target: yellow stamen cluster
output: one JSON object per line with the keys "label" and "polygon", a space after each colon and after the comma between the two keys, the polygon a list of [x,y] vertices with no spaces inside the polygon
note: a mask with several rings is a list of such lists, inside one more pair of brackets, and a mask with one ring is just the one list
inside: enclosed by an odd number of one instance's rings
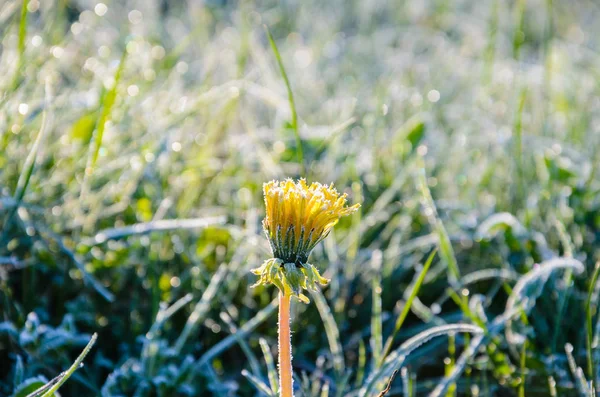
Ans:
{"label": "yellow stamen cluster", "polygon": [[350,207],[346,206],[346,194],[340,195],[332,185],[323,185],[319,183],[313,183],[309,186],[303,178],[295,182],[290,179],[283,181],[272,181],[263,185],[266,209],[266,216],[263,222],[263,227],[271,246],[274,257],[252,272],[262,277],[256,284],[274,284],[285,294],[291,292],[303,301],[308,299],[299,291],[309,288],[316,288],[315,282],[324,284],[327,280],[322,277],[314,266],[307,263],[309,255],[316,245],[326,237],[341,217],[349,215],[358,210],[360,203]]}

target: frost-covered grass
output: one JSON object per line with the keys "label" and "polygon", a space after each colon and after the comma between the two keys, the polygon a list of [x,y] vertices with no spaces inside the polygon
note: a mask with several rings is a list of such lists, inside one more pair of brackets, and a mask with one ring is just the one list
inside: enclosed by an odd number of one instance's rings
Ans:
{"label": "frost-covered grass", "polygon": [[[25,396],[70,368],[95,333],[99,335],[88,356],[60,389],[62,396],[235,396],[276,395],[276,289],[249,287],[257,278],[249,272],[270,256],[260,223],[263,217],[262,182],[303,175],[310,181],[333,182],[363,207],[359,213],[343,220],[310,259],[332,283],[310,296],[311,304],[292,304],[296,396],[377,396],[394,376],[386,396],[590,396],[600,365],[596,348],[600,339],[596,262],[600,260],[600,192],[599,7],[594,1],[394,1],[354,0],[260,2],[135,0],[3,0],[0,7],[0,396]],[[285,82],[263,26],[271,31],[296,100],[298,139]]]}

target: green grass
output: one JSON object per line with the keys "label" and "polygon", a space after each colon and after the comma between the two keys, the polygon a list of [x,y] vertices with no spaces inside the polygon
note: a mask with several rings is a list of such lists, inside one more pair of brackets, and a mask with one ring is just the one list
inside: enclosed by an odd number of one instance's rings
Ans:
{"label": "green grass", "polygon": [[[0,395],[24,397],[50,382],[43,394],[56,385],[63,396],[235,396],[277,395],[275,288],[249,288],[256,280],[249,271],[271,255],[260,224],[264,214],[261,183],[277,178],[305,176],[312,181],[330,182],[362,205],[360,213],[344,219],[310,257],[331,283],[311,296],[311,303],[291,305],[296,396],[355,396],[592,396],[598,383],[600,216],[597,47],[600,43],[599,8],[592,2],[525,1],[411,2],[342,1],[264,2],[105,1],[106,8],[93,2],[7,0],[0,3],[0,283]],[[98,339],[78,368],[93,333]]]}

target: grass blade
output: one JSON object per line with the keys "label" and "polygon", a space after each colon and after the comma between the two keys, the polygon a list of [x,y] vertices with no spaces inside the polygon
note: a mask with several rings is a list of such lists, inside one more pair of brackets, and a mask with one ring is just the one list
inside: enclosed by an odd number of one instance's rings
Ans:
{"label": "grass blade", "polygon": [[358,368],[357,370],[355,384],[357,387],[361,385],[364,378],[366,363],[366,347],[363,339],[359,339],[358,360]]}
{"label": "grass blade", "polygon": [[222,352],[230,347],[236,342],[238,337],[242,338],[247,335],[259,325],[265,321],[278,306],[278,299],[274,299],[271,303],[260,311],[249,321],[242,326],[238,331],[236,336],[230,335],[218,343],[208,350],[199,358],[194,367],[192,374],[197,373],[208,363]]}
{"label": "grass blade", "polygon": [[95,131],[89,144],[89,153],[84,175],[84,182],[82,185],[81,196],[87,195],[87,190],[89,187],[87,182],[92,173],[98,158],[102,142],[106,124],[110,119],[111,111],[116,99],[117,93],[117,88],[123,72],[127,51],[123,51],[121,59],[114,76],[114,81],[112,86],[104,95],[102,101],[102,111],[97,123]]}
{"label": "grass blade", "polygon": [[260,338],[259,343],[262,350],[265,361],[267,368],[267,373],[272,392],[277,394],[279,390],[278,377],[277,371],[276,371],[274,363],[274,359],[269,346],[267,342],[264,338]]}
{"label": "grass blade", "polygon": [[[537,297],[531,294],[527,294],[527,288],[532,284],[540,279],[546,280],[549,275],[555,271],[561,269],[572,269],[577,274],[582,273],[585,269],[583,264],[579,261],[573,258],[556,258],[544,262],[521,278],[515,286],[507,301],[505,313],[521,312],[521,316],[527,315],[528,311],[534,303]],[[518,358],[519,354],[514,347],[522,339],[517,337],[513,331],[511,326],[512,318],[508,318],[506,328],[506,339],[514,356]]]}
{"label": "grass blade", "polygon": [[515,7],[515,25],[514,23],[515,29],[513,35],[513,58],[517,61],[520,57],[520,51],[522,46],[525,41],[525,34],[524,30],[526,5],[526,0],[517,0]]}
{"label": "grass blade", "polygon": [[[80,368],[84,359],[87,355],[95,343],[97,339],[97,335],[95,332],[87,345],[68,370],[64,372],[58,377],[54,379],[41,389],[46,390],[42,395],[37,392],[32,393],[29,397],[36,397],[41,395],[41,397],[49,397],[53,396],[56,391],[71,377],[76,370]],[[46,387],[52,385],[48,388]]]}
{"label": "grass blade", "polygon": [[297,155],[297,160],[302,169],[302,174],[305,175],[307,171],[304,163],[302,141],[299,132],[295,102],[289,79],[285,70],[285,68],[276,44],[270,31],[266,25],[263,25],[268,38],[270,45],[275,56],[283,79],[286,86],[291,115],[291,127],[294,133],[297,147],[296,151]]}
{"label": "grass blade", "polygon": [[567,361],[572,374],[576,381],[575,383],[579,392],[582,397],[590,397],[591,393],[588,388],[587,381],[585,377],[584,373],[581,367],[577,366],[573,353],[574,348],[569,342],[565,346],[565,350],[567,357]]}
{"label": "grass blade", "polygon": [[455,384],[456,379],[460,376],[466,367],[467,363],[477,354],[479,348],[484,340],[484,334],[480,334],[474,337],[469,345],[464,351],[456,362],[451,372],[445,375],[444,379],[436,385],[435,389],[429,394],[429,397],[440,397],[444,395],[453,384]]}
{"label": "grass blade", "polygon": [[372,253],[372,262],[374,270],[374,274],[372,282],[372,302],[371,331],[371,346],[374,363],[379,363],[381,359],[383,345],[382,326],[382,321],[381,317],[382,311],[381,293],[382,295],[381,278],[381,273],[382,255],[381,251],[377,250]]}
{"label": "grass blade", "polygon": [[378,367],[382,365],[384,360],[390,352],[394,339],[401,328],[411,308],[413,301],[417,295],[436,254],[437,250],[436,248],[428,257],[418,277],[404,306],[402,311],[396,321],[394,329],[391,335],[387,338]]}
{"label": "grass blade", "polygon": [[316,305],[324,325],[326,334],[331,352],[333,357],[333,365],[338,379],[342,379],[345,371],[345,365],[343,352],[340,341],[339,330],[329,307],[320,289],[315,291],[311,291],[311,295],[315,300]]}
{"label": "grass blade", "polygon": [[320,397],[328,397],[329,395],[329,383],[327,382],[325,382],[321,390],[321,392]]}
{"label": "grass blade", "polygon": [[96,291],[103,296],[103,298],[109,302],[113,302],[115,299],[114,295],[98,280],[93,275],[87,271],[83,262],[77,254],[68,247],[60,236],[49,230],[38,228],[47,245],[51,242],[57,245],[61,253],[71,260],[71,261],[83,275],[85,281],[91,284]]}
{"label": "grass blade", "polygon": [[29,0],[23,0],[22,2],[21,9],[19,25],[18,44],[18,50],[16,66],[14,75],[12,83],[12,89],[9,91],[14,91],[18,86],[20,82],[20,78],[23,67],[24,61],[24,55],[26,47],[27,25],[27,11]]}
{"label": "grass blade", "polygon": [[51,98],[49,82],[46,82],[45,91],[45,100],[41,123],[39,131],[26,159],[18,180],[16,189],[13,197],[15,204],[13,208],[9,214],[13,214],[18,208],[23,199],[33,173],[39,149],[49,128],[48,127],[48,108],[51,102],[52,96]]}
{"label": "grass blade", "polygon": [[[568,305],[567,304],[570,298],[573,282],[572,271],[568,268],[564,275],[563,280],[565,288],[563,291],[558,291],[560,295],[560,299],[557,312],[558,314],[555,319],[554,326],[555,331],[552,340],[551,348],[553,352],[555,352],[563,318],[565,314],[565,311]],[[564,224],[557,219],[555,219],[555,224],[565,257],[573,257],[573,245],[564,225]]]}
{"label": "grass blade", "polygon": [[261,394],[264,394],[270,397],[275,395],[269,390],[269,387],[260,379],[246,370],[242,370],[241,374],[249,380]]}
{"label": "grass blade", "polygon": [[524,168],[523,159],[523,137],[522,124],[523,114],[527,97],[527,89],[522,89],[519,95],[518,104],[513,128],[515,132],[513,148],[515,160],[516,190],[516,201],[518,205],[518,208],[514,208],[515,211],[523,206],[526,198],[525,194],[524,177],[523,172]]}
{"label": "grass blade", "polygon": [[232,318],[225,312],[221,312],[220,316],[224,323],[229,327],[231,335],[236,336],[239,346],[245,355],[253,374],[257,377],[261,375],[260,367],[257,359],[255,355],[250,347],[244,338],[239,337],[238,332],[237,334],[238,329]]}
{"label": "grass blade", "polygon": [[153,374],[155,358],[158,349],[152,349],[155,345],[155,338],[159,335],[159,331],[168,319],[185,306],[192,301],[193,297],[192,293],[188,293],[170,306],[162,309],[158,312],[155,321],[146,335],[146,338],[143,345],[141,359],[141,366],[145,371],[146,374]]}
{"label": "grass blade", "polygon": [[419,169],[417,176],[417,187],[422,196],[424,208],[430,223],[434,229],[438,237],[438,240],[440,255],[448,267],[449,273],[449,280],[452,285],[456,284],[460,278],[460,272],[451,242],[448,234],[441,220],[438,215],[436,206],[427,183],[427,180],[424,167]]}
{"label": "grass blade", "polygon": [[527,369],[526,364],[527,350],[527,340],[525,340],[523,344],[521,353],[520,362],[520,377],[521,377],[518,389],[518,396],[521,397],[525,397],[525,393],[526,373]]}
{"label": "grass blade", "polygon": [[484,331],[476,326],[469,324],[450,324],[448,325],[437,326],[424,331],[409,339],[387,357],[383,365],[375,370],[369,377],[365,385],[359,392],[359,396],[369,396],[380,382],[382,378],[389,378],[396,369],[400,367],[408,355],[420,346],[434,338],[445,335],[460,333],[469,333],[480,334]]}
{"label": "grass blade", "polygon": [[402,367],[401,372],[401,376],[403,387],[403,395],[407,397],[412,397],[412,386],[409,371],[407,367]]}
{"label": "grass blade", "polygon": [[213,276],[208,286],[204,292],[200,300],[196,305],[192,313],[189,317],[184,328],[174,346],[175,353],[179,354],[190,336],[197,328],[202,320],[203,321],[210,308],[211,303],[216,294],[221,283],[223,281],[228,270],[227,266],[221,266],[217,272]]}
{"label": "grass blade", "polygon": [[134,235],[140,235],[158,231],[166,231],[182,229],[194,229],[205,228],[209,226],[221,225],[226,222],[226,216],[217,216],[215,217],[185,219],[177,219],[159,220],[143,223],[139,223],[122,227],[105,229],[100,231],[92,238],[84,240],[82,244],[88,246],[92,246],[101,244],[109,240],[114,240],[123,238]]}
{"label": "grass blade", "polygon": [[585,312],[586,312],[586,340],[587,362],[587,368],[588,376],[594,387],[595,387],[596,383],[596,379],[594,369],[594,362],[592,354],[592,341],[593,337],[592,316],[591,304],[592,298],[597,280],[600,273],[600,262],[596,262],[595,269],[588,290],[588,296],[587,296]]}

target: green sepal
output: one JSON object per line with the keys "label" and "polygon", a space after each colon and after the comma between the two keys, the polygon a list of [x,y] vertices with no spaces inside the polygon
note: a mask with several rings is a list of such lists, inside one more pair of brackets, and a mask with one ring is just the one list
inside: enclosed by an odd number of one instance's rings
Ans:
{"label": "green sepal", "polygon": [[305,281],[306,279],[303,273],[298,269],[294,263],[284,263],[283,270],[285,278],[294,295],[298,296],[301,293],[302,289],[305,285]]}
{"label": "green sepal", "polygon": [[317,289],[316,284],[326,285],[329,281],[329,280],[321,276],[319,272],[313,264],[306,263],[302,265],[303,269],[302,270],[306,277],[307,281],[307,288],[313,290]]}
{"label": "green sepal", "polygon": [[295,263],[285,263],[280,259],[272,258],[265,261],[260,267],[251,270],[252,273],[259,276],[259,279],[252,287],[272,284],[276,286],[282,294],[295,296],[296,298],[305,303],[311,302],[308,297],[301,292],[304,290],[317,290],[317,284],[325,285],[330,281],[321,276],[318,270],[312,264],[305,263],[298,267]]}

